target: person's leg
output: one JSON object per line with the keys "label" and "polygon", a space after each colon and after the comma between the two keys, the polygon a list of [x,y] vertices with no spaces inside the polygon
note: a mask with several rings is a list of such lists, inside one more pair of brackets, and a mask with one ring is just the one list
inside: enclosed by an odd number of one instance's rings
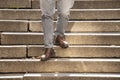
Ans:
{"label": "person's leg", "polygon": [[55,0],[40,0],[40,5],[42,12],[42,24],[44,36],[44,40],[45,48],[52,48],[53,46],[53,16],[55,12]]}
{"label": "person's leg", "polygon": [[[74,4],[74,0],[59,0],[57,1],[57,9],[58,9],[58,20],[57,20],[57,27],[55,32],[55,35],[56,37],[59,36],[59,38],[57,39],[57,42],[58,42],[60,43],[63,44],[61,45],[62,48],[67,48],[68,47],[68,44],[63,40],[60,42],[60,40],[59,39],[65,39],[63,38],[64,37],[64,33],[65,33],[65,28],[67,28],[68,26],[69,15],[70,15],[70,8],[72,8],[73,4]],[[61,38],[60,38],[61,37]],[[66,44],[66,45],[65,45]],[[63,47],[62,46],[63,46]]]}
{"label": "person's leg", "polygon": [[74,0],[58,0],[57,4],[58,14],[57,26],[55,34],[58,35],[64,36],[65,30],[66,27],[67,29],[68,23],[70,12],[70,7],[71,9],[74,3]]}
{"label": "person's leg", "polygon": [[55,0],[40,0],[40,5],[42,12],[42,24],[44,36],[44,40],[45,50],[44,54],[40,57],[41,59],[41,61],[45,61],[52,57],[55,53],[53,47],[53,16],[55,12]]}

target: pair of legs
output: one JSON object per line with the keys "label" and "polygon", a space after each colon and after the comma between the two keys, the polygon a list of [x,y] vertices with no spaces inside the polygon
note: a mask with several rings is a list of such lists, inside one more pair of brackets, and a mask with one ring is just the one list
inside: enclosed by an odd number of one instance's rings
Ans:
{"label": "pair of legs", "polygon": [[40,0],[40,5],[42,12],[42,23],[44,35],[44,44],[46,49],[50,49],[48,50],[46,50],[44,54],[45,54],[44,57],[45,57],[48,52],[48,58],[50,54],[51,55],[50,53],[54,52],[52,49],[52,52],[50,48],[53,48],[53,43],[54,39],[53,32],[54,32],[53,27],[53,16],[55,13],[55,6],[57,2],[57,14],[58,16],[57,21],[57,25],[55,33],[55,37],[59,36],[57,42],[61,43],[61,45],[62,43],[64,48],[66,46],[64,42],[65,42],[63,39],[65,31],[65,27],[66,29],[68,25],[69,16],[70,12],[70,7],[71,9],[74,3],[74,0]]}
{"label": "pair of legs", "polygon": [[55,33],[56,36],[59,35],[63,37],[64,36],[65,28],[67,28],[68,24],[69,17],[70,11],[70,9],[73,5],[74,1],[72,0],[40,0],[40,5],[42,12],[42,23],[44,35],[44,40],[45,48],[52,48],[53,46],[53,31],[54,33],[53,28],[53,16],[55,13],[55,5],[57,1],[57,12],[58,16],[57,23],[57,27]]}

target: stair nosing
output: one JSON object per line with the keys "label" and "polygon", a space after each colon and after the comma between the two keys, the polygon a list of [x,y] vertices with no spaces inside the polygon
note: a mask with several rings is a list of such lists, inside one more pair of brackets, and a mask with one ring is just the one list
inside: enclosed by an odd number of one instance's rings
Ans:
{"label": "stair nosing", "polygon": [[50,76],[59,77],[66,77],[64,76],[69,77],[109,77],[120,78],[120,74],[114,73],[109,74],[111,73],[27,73],[29,74],[25,74],[24,77],[40,77],[44,76],[45,77],[49,76],[50,78]]}
{"label": "stair nosing", "polygon": [[[115,9],[117,8],[114,9],[108,8],[106,9],[69,9],[72,11],[116,11],[120,10],[120,8]],[[10,11],[41,11],[41,9],[0,9],[0,11],[7,11],[5,10]]]}
{"label": "stair nosing", "polygon": [[[119,59],[117,58],[118,59],[114,58],[109,58],[111,59],[106,58],[102,59],[98,58],[99,59],[95,58],[54,58],[48,61],[60,62],[61,61],[65,62],[63,61],[67,62],[65,61],[72,62],[82,62],[80,61],[85,62],[120,62],[120,57]],[[38,62],[41,60],[39,59],[0,59],[0,62]]]}
{"label": "stair nosing", "polygon": [[[65,35],[88,35],[93,36],[91,35],[96,36],[120,36],[120,32],[118,33],[112,32],[108,32],[110,33],[106,32],[102,33],[101,31],[101,33],[93,32],[86,32],[82,33],[65,33]],[[8,35],[12,35],[10,34],[17,35],[22,35],[20,34],[25,35],[43,35],[43,33],[39,32],[1,32],[1,35],[7,34]]]}

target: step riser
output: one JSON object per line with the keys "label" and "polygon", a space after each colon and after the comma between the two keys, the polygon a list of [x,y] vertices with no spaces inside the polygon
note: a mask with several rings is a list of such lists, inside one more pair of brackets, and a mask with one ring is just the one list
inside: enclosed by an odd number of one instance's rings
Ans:
{"label": "step riser", "polygon": [[[69,25],[66,29],[67,32],[119,32],[120,30],[120,22],[93,22],[95,21],[91,22],[86,22],[82,21],[84,22],[69,22]],[[30,32],[31,31],[35,32],[33,31],[37,32],[40,31],[40,32],[44,30],[42,30],[42,26],[41,22],[31,22],[29,23],[30,27],[29,25]],[[54,24],[54,25],[56,29],[56,24]]]}
{"label": "step riser", "polygon": [[[99,22],[99,21],[97,22],[93,21],[89,22],[83,21],[79,22],[73,21],[74,22],[69,22],[69,26],[66,28],[66,32],[119,32],[120,30],[120,21],[112,21],[108,22],[110,21],[102,22],[104,21]],[[21,32],[30,32],[28,31],[33,32],[42,32],[43,30],[42,31],[42,26],[41,21],[29,21],[31,22],[23,21],[0,21],[0,31],[9,32],[18,32],[16,31]],[[55,21],[54,27],[56,28],[56,23]]]}
{"label": "step riser", "polygon": [[120,8],[120,2],[119,1],[115,1],[115,0],[114,1],[112,0],[110,1],[111,0],[107,1],[103,0],[99,1],[101,0],[97,1],[93,0],[95,1],[90,0],[92,1],[87,1],[81,0],[83,1],[76,1],[73,7],[73,9],[109,9]]}
{"label": "step riser", "polygon": [[24,35],[1,35],[1,41],[2,43],[0,44],[39,44],[37,43],[42,44],[43,44],[43,36],[41,35],[26,35],[22,34]]}
{"label": "step riser", "polygon": [[31,11],[30,8],[28,12],[28,10],[20,11],[22,10],[15,11],[17,10],[0,10],[0,13],[3,13],[0,15],[4,15],[2,16],[0,16],[0,20],[14,20],[18,19],[16,20],[23,19],[21,20],[34,19],[40,19],[40,16],[41,12],[39,11]]}
{"label": "step riser", "polygon": [[[120,15],[120,10],[113,10],[105,11],[107,10],[100,11],[96,11],[92,10],[94,11],[71,11],[71,14],[70,19],[84,19],[82,20],[86,19],[84,20],[89,19],[119,19],[120,17],[119,13]],[[36,20],[41,19],[41,12],[37,10],[0,10],[0,12],[2,16],[0,16],[0,20],[7,20],[5,19],[10,20],[16,20],[14,19],[20,20],[18,19],[23,20],[29,20],[27,19]]]}
{"label": "step riser", "polygon": [[[75,34],[77,35],[66,35],[66,39],[69,43],[70,44],[101,44],[116,45],[114,44],[119,45],[120,43],[120,36],[118,35],[83,35],[77,34],[79,35]],[[23,45],[27,44],[25,45],[30,44],[43,44],[44,40],[43,42],[43,34],[38,34],[40,33],[36,34],[32,33],[33,34],[8,34],[2,33],[1,36],[1,44],[25,44]]]}
{"label": "step riser", "polygon": [[[67,57],[106,57],[104,58],[108,57],[106,58],[111,57],[120,57],[119,51],[120,53],[120,48],[118,47],[119,48],[113,47],[96,47],[98,46],[94,47],[89,47],[85,46],[87,47],[82,46],[78,47],[73,46],[73,47],[71,46],[67,49],[62,49],[59,47],[54,47],[56,52],[56,57],[64,57],[62,58]],[[12,47],[13,46],[5,47],[1,46],[0,49],[0,58],[24,58],[28,57],[25,55],[27,54],[29,58],[30,57],[35,56],[39,56],[43,54],[44,47],[40,46],[31,46],[25,47],[27,46],[22,47],[18,46],[20,47],[14,47],[16,46]],[[26,51],[27,49],[28,47],[28,51]]]}
{"label": "step riser", "polygon": [[[54,61],[41,62],[39,61],[21,61],[17,60],[19,61],[0,61],[1,66],[0,68],[0,72],[120,72],[120,62],[111,62],[111,61],[109,62],[105,61],[107,62],[101,61],[56,61],[58,60]],[[94,66],[94,70],[93,68]]]}
{"label": "step riser", "polygon": [[[59,47],[55,47],[56,55],[58,57],[120,57],[120,53],[119,55],[120,49],[118,48],[112,48],[108,47],[110,48],[105,47],[107,48],[103,47],[104,48],[96,47],[86,47],[80,46],[82,47],[70,47],[67,49],[62,49]],[[39,56],[43,54],[44,47],[36,46],[29,46],[28,48],[28,52],[29,54],[27,55],[31,57],[32,56]]]}
{"label": "step riser", "polygon": [[84,19],[82,20],[87,19],[85,20],[90,19],[114,19],[112,20],[116,19],[120,19],[120,15],[119,17],[120,11],[107,11],[103,10],[105,11],[72,11],[71,14],[70,19]]}
{"label": "step riser", "polygon": [[9,47],[11,46],[7,47],[2,47],[1,45],[0,50],[0,58],[19,58],[26,57],[26,47],[25,46],[23,47],[11,47],[13,46]]}
{"label": "step riser", "polygon": [[0,21],[0,31],[15,31],[13,32],[22,31],[24,32],[25,30],[25,32],[28,31],[28,23],[23,21],[24,22],[20,22],[10,21]]}

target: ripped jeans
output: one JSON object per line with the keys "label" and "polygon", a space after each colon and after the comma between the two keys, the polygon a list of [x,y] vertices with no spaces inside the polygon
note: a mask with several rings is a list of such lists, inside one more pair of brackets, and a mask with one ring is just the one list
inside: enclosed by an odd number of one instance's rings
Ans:
{"label": "ripped jeans", "polygon": [[57,14],[58,16],[57,21],[57,25],[55,33],[55,36],[60,35],[60,36],[64,36],[65,30],[66,27],[67,29],[69,17],[70,11],[70,7],[71,9],[74,3],[74,0],[40,0],[40,6],[42,13],[42,24],[44,36],[44,42],[45,48],[52,48],[53,46],[53,38],[54,40],[53,31],[54,33],[53,26],[53,14],[54,16],[56,9],[55,11],[55,6],[57,2]]}

